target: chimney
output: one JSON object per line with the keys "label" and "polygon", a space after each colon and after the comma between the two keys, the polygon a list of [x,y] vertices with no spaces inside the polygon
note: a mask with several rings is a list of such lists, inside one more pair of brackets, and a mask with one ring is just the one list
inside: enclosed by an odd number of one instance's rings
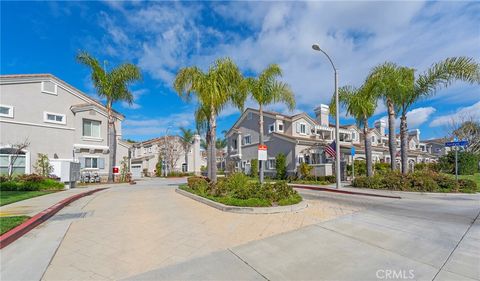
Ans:
{"label": "chimney", "polygon": [[375,121],[374,125],[376,129],[377,129],[381,136],[385,136],[386,125],[386,121],[384,119],[380,119],[376,121]]}
{"label": "chimney", "polygon": [[316,118],[319,122],[321,125],[329,127],[329,115],[330,111],[329,110],[329,106],[324,104],[321,104],[320,106],[314,109],[315,115],[316,113]]}

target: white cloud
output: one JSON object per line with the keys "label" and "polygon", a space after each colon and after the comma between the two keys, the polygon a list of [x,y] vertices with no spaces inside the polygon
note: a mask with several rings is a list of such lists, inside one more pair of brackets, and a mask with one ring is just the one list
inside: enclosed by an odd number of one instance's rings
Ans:
{"label": "white cloud", "polygon": [[[416,108],[411,110],[407,112],[406,117],[407,115],[407,125],[409,130],[418,128],[423,124],[429,120],[430,116],[436,112],[436,109],[432,107],[419,107],[421,108]],[[400,129],[399,128],[400,123],[400,119],[396,117],[395,124],[396,130]],[[378,119],[383,120],[388,123],[388,116],[384,116]]]}
{"label": "white cloud", "polygon": [[194,124],[193,115],[191,112],[185,112],[183,113],[177,113],[164,117],[153,118],[147,119],[128,119],[123,122],[123,126],[122,130],[124,135],[135,136],[140,136],[163,135],[166,133],[168,127],[168,134],[177,134],[179,131],[179,127],[188,127]]}
{"label": "white cloud", "polygon": [[468,118],[476,119],[480,121],[480,101],[478,101],[478,102],[470,106],[459,108],[455,113],[444,115],[437,117],[431,122],[430,127],[435,127],[448,125],[453,122],[458,122],[464,119],[470,119]]}
{"label": "white cloud", "polygon": [[[176,71],[181,67],[196,65],[204,69],[217,57],[231,56],[245,73],[254,74],[259,72],[271,63],[278,63],[284,71],[283,81],[290,84],[297,98],[297,108],[309,112],[321,103],[328,103],[334,91],[333,72],[328,61],[322,54],[311,49],[312,43],[318,42],[331,56],[339,70],[339,84],[359,86],[372,67],[385,61],[390,61],[416,68],[420,73],[433,63],[449,56],[467,56],[478,57],[478,16],[480,6],[467,2],[424,2],[420,1],[398,2],[268,2],[235,2],[208,4],[172,2],[156,2],[125,6],[114,4],[115,9],[122,12],[115,20],[115,32],[108,41],[113,47],[106,46],[105,50],[115,50],[120,57],[137,60],[140,67],[152,77],[171,87]],[[420,126],[435,111],[426,107],[422,110],[412,111],[408,127]],[[478,91],[470,90],[461,96],[461,100],[472,100]],[[133,39],[128,45],[114,42],[125,40],[117,28]],[[237,111],[227,107],[222,116],[233,115]],[[383,114],[386,110],[380,102],[375,115]],[[446,97],[449,89],[437,92],[437,97]],[[220,25],[213,25],[211,19],[219,19]]]}

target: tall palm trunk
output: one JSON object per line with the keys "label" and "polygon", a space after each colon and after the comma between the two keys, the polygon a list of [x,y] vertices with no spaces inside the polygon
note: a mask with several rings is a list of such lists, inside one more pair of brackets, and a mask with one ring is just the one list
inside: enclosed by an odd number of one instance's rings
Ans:
{"label": "tall palm trunk", "polygon": [[113,183],[114,181],[113,168],[115,164],[116,146],[116,137],[114,120],[111,107],[111,101],[107,101],[107,114],[108,124],[107,128],[109,153],[108,177],[108,183]]}
{"label": "tall palm trunk", "polygon": [[212,182],[216,182],[217,181],[217,177],[216,156],[216,145],[215,147],[216,141],[216,118],[215,111],[212,104],[211,108],[210,123],[211,121],[210,130],[210,154],[209,165],[211,168],[211,174],[209,178],[210,178]]}
{"label": "tall palm trunk", "polygon": [[368,120],[364,120],[364,132],[365,140],[364,138],[365,146],[366,168],[366,171],[367,177],[371,177],[373,173],[372,154],[372,146],[370,132],[368,125]]}
{"label": "tall palm trunk", "polygon": [[402,174],[407,174],[408,172],[408,133],[407,122],[406,111],[404,110],[400,119],[400,128],[401,148],[401,168]]}
{"label": "tall palm trunk", "polygon": [[389,137],[389,144],[390,162],[390,166],[392,171],[396,169],[396,145],[395,124],[395,111],[393,103],[390,99],[387,99],[388,115]]}
{"label": "tall palm trunk", "polygon": [[[259,139],[260,145],[263,145],[264,143],[264,138],[263,134],[264,130],[263,109],[263,108],[261,104],[260,103],[259,110]],[[264,165],[263,161],[259,160],[258,160],[260,172],[260,183],[263,183],[264,181]]]}

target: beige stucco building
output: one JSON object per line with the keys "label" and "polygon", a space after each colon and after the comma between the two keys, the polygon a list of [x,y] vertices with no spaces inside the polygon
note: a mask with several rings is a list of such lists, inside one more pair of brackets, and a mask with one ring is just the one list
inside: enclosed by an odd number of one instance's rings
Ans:
{"label": "beige stucco building", "polygon": [[[17,160],[13,168],[16,173],[33,173],[38,153],[46,154],[50,159],[62,159],[81,163],[82,172],[92,172],[97,173],[103,178],[108,174],[109,160],[108,154],[110,151],[107,140],[107,117],[106,108],[99,102],[51,74],[27,74],[23,75],[0,75],[0,171],[5,174],[8,170],[8,164],[12,146],[25,141],[30,143]],[[115,121],[117,144],[116,167],[120,166],[123,157],[128,157],[130,144],[121,141],[123,115],[115,111]]]}
{"label": "beige stucco building", "polygon": [[[281,152],[286,156],[287,174],[296,174],[301,163],[305,162],[313,166],[313,173],[317,175],[333,175],[333,159],[325,153],[324,148],[333,142],[335,134],[335,126],[329,122],[330,111],[328,105],[321,105],[314,109],[315,117],[302,113],[291,115],[287,115],[275,112],[264,111],[264,143],[268,146],[265,174],[271,176],[275,175],[275,158]],[[258,159],[259,132],[259,111],[248,107],[227,133],[228,147],[228,161],[235,165],[235,169],[249,173],[251,166],[251,159]],[[339,132],[342,163],[351,164],[353,160],[365,160],[364,149],[364,133],[355,125],[340,126]],[[432,145],[421,141],[419,130],[411,130],[409,134],[408,160],[409,168],[413,169],[415,163],[436,161],[438,155],[432,153]],[[385,120],[378,120],[371,130],[370,136],[372,140],[372,158],[374,162],[389,162],[388,138]],[[397,138],[397,150],[400,150],[400,139]],[[395,159],[400,166],[400,154]],[[356,153],[352,156],[352,147]]]}
{"label": "beige stucco building", "polygon": [[166,172],[182,172],[200,174],[203,161],[202,160],[200,149],[200,136],[195,134],[193,142],[190,145],[188,151],[185,151],[185,147],[180,137],[178,136],[165,136],[133,144],[131,151],[131,169],[133,178],[140,178],[144,176],[155,176],[157,167],[156,167],[160,157],[163,161],[162,176]]}

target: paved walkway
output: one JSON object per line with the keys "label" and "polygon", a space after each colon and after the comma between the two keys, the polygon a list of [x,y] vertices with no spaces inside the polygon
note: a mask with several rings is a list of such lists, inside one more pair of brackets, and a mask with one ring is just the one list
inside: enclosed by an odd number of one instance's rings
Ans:
{"label": "paved walkway", "polygon": [[130,280],[197,280],[201,279],[222,280],[230,280],[233,272],[237,280],[480,280],[480,223],[478,216],[480,211],[479,194],[448,197],[427,197],[419,195],[414,199],[404,199],[382,203],[362,196],[345,198],[345,195],[327,195],[320,192],[302,192],[304,196],[310,199],[317,198],[323,202],[353,200],[359,204],[370,200],[370,207],[361,211],[309,226],[300,229],[218,252],[182,263],[162,268],[128,278]]}
{"label": "paved walkway", "polygon": [[108,190],[95,197],[83,210],[91,215],[73,222],[70,228],[44,276],[44,280],[95,279],[121,279],[136,275],[156,268],[175,264],[233,247],[249,242],[296,229],[360,210],[362,206],[350,206],[346,204],[308,202],[312,205],[304,211],[296,213],[265,215],[236,214],[223,212],[182,196],[174,191],[175,182],[162,180],[141,182],[136,185]]}
{"label": "paved walkway", "polygon": [[75,188],[36,197],[6,205],[0,207],[0,216],[15,216],[20,215],[33,216],[55,204],[60,201],[67,198],[80,193],[86,192],[93,189],[111,187],[123,186],[127,184],[118,184],[110,185],[104,184],[106,185],[91,185],[93,186]]}
{"label": "paved walkway", "polygon": [[[388,271],[408,275],[412,269],[415,280],[480,280],[479,270],[480,232],[478,220],[473,223],[480,210],[480,195],[459,195],[447,196],[413,195],[406,199],[394,199],[347,195],[305,190],[300,190],[310,207],[297,213],[262,215],[225,213],[192,200],[174,192],[174,187],[185,180],[159,180],[140,181],[135,186],[120,186],[85,197],[68,207],[39,227],[1,251],[2,269],[1,280],[117,280],[121,279],[140,280],[213,280],[266,280],[319,280],[384,280]],[[25,263],[32,266],[21,268]]]}

